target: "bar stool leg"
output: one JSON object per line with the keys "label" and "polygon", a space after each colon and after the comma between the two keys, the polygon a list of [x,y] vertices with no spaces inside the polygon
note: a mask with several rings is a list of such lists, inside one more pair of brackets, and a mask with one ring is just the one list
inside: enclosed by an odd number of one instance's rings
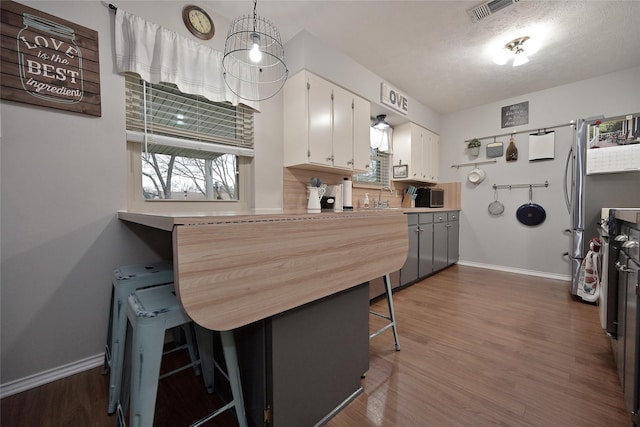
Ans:
{"label": "bar stool leg", "polygon": [[126,302],[126,297],[123,302],[122,299],[116,292],[120,290],[114,290],[113,295],[113,300],[115,315],[111,316],[112,317],[110,325],[111,330],[109,336],[111,344],[110,349],[110,377],[109,398],[108,413],[111,414],[116,410],[116,405],[121,393],[122,387],[121,383],[124,352],[127,325]]}
{"label": "bar stool leg", "polygon": [[165,334],[165,330],[156,326],[147,327],[143,322],[139,322],[133,326],[132,353],[132,372],[141,374],[131,378],[130,413],[131,427],[152,427],[153,423],[159,378]]}
{"label": "bar stool leg", "polygon": [[194,323],[197,346],[199,354],[201,371],[205,386],[209,394],[214,393],[214,379],[215,373],[214,356],[213,352],[214,348],[213,332]]}
{"label": "bar stool leg", "polygon": [[395,347],[396,351],[400,350],[399,340],[396,325],[395,313],[393,303],[393,296],[390,282],[390,278],[389,274],[386,274],[383,279],[385,286],[385,291],[386,293],[389,312],[395,343]]}
{"label": "bar stool leg", "polygon": [[390,279],[389,274],[385,274],[383,278],[385,288],[385,292],[388,306],[388,315],[369,310],[371,314],[375,315],[389,321],[386,325],[369,335],[370,340],[389,328],[392,328],[394,336],[395,343],[395,347],[396,351],[400,351],[400,347],[396,325],[395,313],[393,303],[393,296],[392,292]]}
{"label": "bar stool leg", "polygon": [[112,355],[111,357],[113,330],[114,312],[113,308],[115,295],[115,291],[113,286],[111,292],[110,304],[109,317],[106,342],[105,349],[102,374],[105,375],[109,374],[111,367]]}
{"label": "bar stool leg", "polygon": [[[230,384],[232,393],[232,401],[221,407],[205,417],[190,426],[191,427],[200,427],[223,412],[233,407],[236,413],[236,417],[238,421],[239,427],[248,427],[244,405],[240,375],[237,358],[235,343],[232,331],[221,331],[220,335],[226,367],[226,373],[219,365],[214,364],[223,374],[228,380]],[[203,366],[203,374],[206,369]]]}
{"label": "bar stool leg", "polygon": [[232,331],[221,331],[220,333],[225,361],[227,366],[227,374],[228,374],[232,392],[237,419],[240,427],[247,427],[247,423],[243,398],[240,375],[234,338]]}

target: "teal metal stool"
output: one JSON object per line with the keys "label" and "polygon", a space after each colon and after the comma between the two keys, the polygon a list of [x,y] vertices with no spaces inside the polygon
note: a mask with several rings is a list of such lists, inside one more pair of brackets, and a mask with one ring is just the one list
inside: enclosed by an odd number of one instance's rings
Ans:
{"label": "teal metal stool", "polygon": [[[123,355],[126,337],[127,321],[126,307],[128,295],[139,289],[173,283],[174,279],[172,263],[165,261],[160,262],[122,266],[113,270],[111,301],[103,370],[103,374],[110,374],[108,413],[114,413],[122,388]],[[198,360],[198,356],[195,351],[192,337],[193,333],[190,328],[184,328],[184,333],[191,358],[192,364]],[[196,373],[199,373],[199,365],[195,363]]]}
{"label": "teal metal stool", "polygon": [[[127,316],[132,329],[129,410],[129,425],[135,427],[149,427],[153,425],[158,383],[163,350],[164,338],[166,330],[192,322],[185,312],[176,296],[172,285],[164,285],[136,291],[128,297]],[[239,370],[234,340],[232,331],[220,331],[227,373],[214,361],[213,352],[213,332],[194,324],[203,377],[207,389],[211,394],[214,389],[214,369],[218,368],[230,382],[233,400],[191,426],[198,426],[208,421],[226,410],[234,408],[240,427],[247,427]],[[117,408],[118,416],[116,425],[125,426],[126,402],[120,401]]]}

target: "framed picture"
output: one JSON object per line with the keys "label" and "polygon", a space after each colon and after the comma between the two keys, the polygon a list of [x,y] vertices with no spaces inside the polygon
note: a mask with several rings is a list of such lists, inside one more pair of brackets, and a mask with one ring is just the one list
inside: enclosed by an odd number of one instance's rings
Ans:
{"label": "framed picture", "polygon": [[408,176],[408,165],[404,164],[406,165],[394,165],[393,168],[393,178],[407,178]]}

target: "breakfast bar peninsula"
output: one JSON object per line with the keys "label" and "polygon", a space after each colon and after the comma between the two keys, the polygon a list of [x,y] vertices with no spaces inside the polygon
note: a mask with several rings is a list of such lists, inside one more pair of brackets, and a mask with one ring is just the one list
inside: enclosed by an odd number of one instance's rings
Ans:
{"label": "breakfast bar peninsula", "polygon": [[323,422],[362,391],[360,377],[368,371],[369,309],[368,282],[403,267],[408,251],[407,219],[402,210],[387,209],[322,214],[256,212],[223,212],[211,214],[162,214],[119,212],[119,219],[170,232],[172,240],[175,287],[185,311],[198,324],[212,330],[234,330],[239,354],[248,421],[250,425],[270,425],[278,427],[312,425]]}

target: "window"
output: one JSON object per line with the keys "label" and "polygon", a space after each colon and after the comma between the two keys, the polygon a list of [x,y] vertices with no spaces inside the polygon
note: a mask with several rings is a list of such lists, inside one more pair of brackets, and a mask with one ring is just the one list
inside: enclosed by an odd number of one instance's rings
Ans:
{"label": "window", "polygon": [[371,156],[369,173],[365,174],[359,174],[354,176],[354,181],[358,183],[378,185],[382,187],[390,187],[390,176],[389,172],[390,166],[390,153],[382,152],[375,148],[370,148]]}
{"label": "window", "polygon": [[243,167],[253,156],[253,110],[242,105],[233,106],[229,103],[212,102],[201,96],[181,93],[174,85],[165,83],[151,84],[144,81],[136,74],[128,73],[126,77],[126,105],[127,141],[140,144],[140,148],[134,151],[140,153],[140,177],[141,185],[133,185],[141,191],[145,200],[195,201],[199,200],[218,201],[239,201],[241,197],[240,187]]}
{"label": "window", "polygon": [[370,132],[370,163],[369,172],[365,174],[354,175],[354,180],[356,183],[377,185],[382,187],[390,188],[390,167],[391,157],[392,137],[392,128],[378,129],[371,127]]}

